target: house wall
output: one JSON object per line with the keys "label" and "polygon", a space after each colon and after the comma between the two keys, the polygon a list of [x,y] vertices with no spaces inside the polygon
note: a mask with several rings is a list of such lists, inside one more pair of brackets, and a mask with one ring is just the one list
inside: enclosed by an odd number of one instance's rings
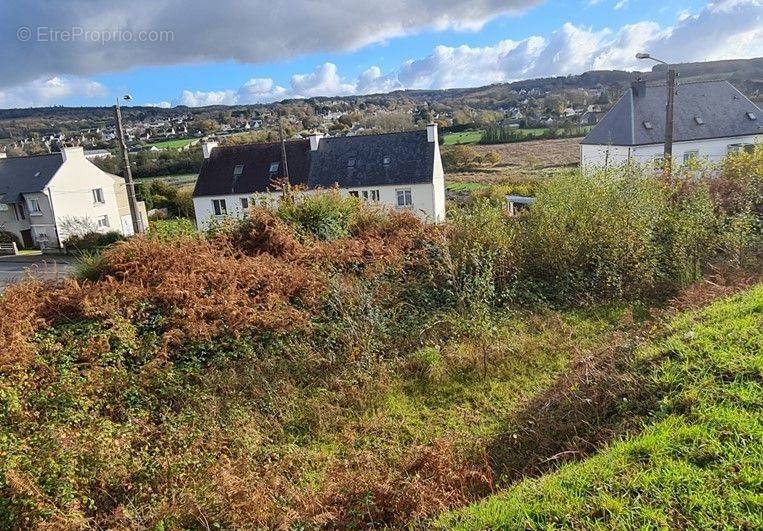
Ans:
{"label": "house wall", "polygon": [[[97,218],[107,215],[109,227],[97,230],[123,232],[116,192],[113,176],[102,171],[86,159],[81,148],[65,148],[66,160],[49,183],[53,209],[61,239],[65,241],[69,231],[67,226],[85,219],[95,227]],[[94,203],[92,190],[98,188],[103,189],[105,203]]]}
{"label": "house wall", "polygon": [[[444,177],[440,177],[439,184],[436,177],[434,182],[414,185],[364,187],[344,189],[339,189],[339,193],[347,197],[351,191],[358,191],[361,197],[363,191],[379,190],[379,196],[378,204],[397,209],[397,190],[410,189],[412,203],[411,210],[424,219],[435,221],[443,221],[445,216],[444,199]],[[197,228],[202,231],[208,229],[212,222],[226,218],[242,218],[245,212],[241,205],[241,198],[248,198],[251,203],[272,202],[276,203],[280,200],[281,192],[265,194],[210,196],[193,198],[194,204]],[[214,216],[213,202],[217,199],[226,199],[227,216]],[[300,192],[309,194],[315,191]]]}
{"label": "house wall", "polygon": [[[626,146],[591,145],[581,143],[581,167],[593,169],[597,167],[622,165],[630,161],[642,164],[649,164],[657,157],[662,156],[664,149],[664,144],[656,144],[630,147]],[[684,153],[696,150],[700,159],[712,162],[717,162],[721,160],[727,155],[729,145],[743,143],[750,143],[754,144],[763,142],[763,135],[751,135],[749,136],[733,137],[683,142],[674,142],[673,147],[673,160],[675,164],[682,164]]]}

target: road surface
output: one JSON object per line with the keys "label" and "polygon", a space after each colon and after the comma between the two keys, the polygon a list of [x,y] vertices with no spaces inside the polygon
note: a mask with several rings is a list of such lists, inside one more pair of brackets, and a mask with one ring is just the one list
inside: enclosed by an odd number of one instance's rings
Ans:
{"label": "road surface", "polygon": [[74,270],[72,263],[73,259],[69,256],[60,256],[36,254],[26,254],[17,256],[0,256],[0,293],[9,285],[20,281],[30,275],[35,278],[50,280],[59,279],[72,274]]}

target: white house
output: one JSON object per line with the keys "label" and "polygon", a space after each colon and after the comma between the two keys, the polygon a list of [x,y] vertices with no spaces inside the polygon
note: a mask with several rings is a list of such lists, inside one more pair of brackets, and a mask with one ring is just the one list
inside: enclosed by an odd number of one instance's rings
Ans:
{"label": "white house", "polygon": [[[679,164],[697,158],[715,162],[721,160],[728,152],[750,148],[763,140],[763,117],[760,109],[726,80],[678,83],[674,99],[673,162]],[[634,81],[630,88],[581,142],[581,164],[585,169],[636,162],[643,164],[661,161],[664,149],[667,91],[665,83],[653,85],[642,81]]]}
{"label": "white house", "polygon": [[282,155],[282,146],[279,142],[218,147],[216,143],[203,143],[204,159],[193,195],[197,226],[202,231],[213,221],[227,216],[240,217],[244,215],[252,199],[256,197],[278,198],[280,194],[273,186],[275,181],[284,178],[284,161],[288,166],[289,182],[308,191],[338,187],[341,193],[398,209],[409,209],[427,220],[438,222],[445,219],[445,200],[444,173],[440,155],[436,124],[430,124],[426,130],[375,135],[326,138],[316,134],[305,140],[285,142],[286,160]]}
{"label": "white house", "polygon": [[[14,233],[22,243],[22,247],[60,248],[73,228],[90,225],[93,229],[101,232],[116,231],[126,235],[134,233],[124,179],[101,170],[86,158],[82,147],[66,147],[62,152],[39,156],[6,158],[4,154],[0,154],[0,229]],[[142,216],[145,222],[145,207],[139,203]]]}

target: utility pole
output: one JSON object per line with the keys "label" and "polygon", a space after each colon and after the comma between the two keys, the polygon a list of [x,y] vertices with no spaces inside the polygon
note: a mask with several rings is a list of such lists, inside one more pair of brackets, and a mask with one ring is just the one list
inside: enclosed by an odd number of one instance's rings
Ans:
{"label": "utility pole", "polygon": [[666,88],[667,92],[665,133],[663,158],[665,165],[665,173],[669,176],[672,170],[672,153],[674,120],[674,108],[675,82],[677,75],[676,70],[663,60],[653,57],[648,53],[641,52],[636,54],[636,59],[648,59],[668,66]]}
{"label": "utility pole", "polygon": [[676,70],[669,67],[667,77],[667,92],[666,117],[664,151],[664,157],[669,173],[672,166],[673,127],[674,123],[673,117],[674,111],[675,82],[676,76]]}
{"label": "utility pole", "polygon": [[[126,184],[129,206],[132,220],[133,228],[135,234],[141,234],[145,233],[145,227],[137,202],[134,183],[132,176],[128,150],[125,142],[120,105],[118,98],[114,107],[117,132],[116,130],[116,136],[121,155],[122,160],[124,164],[124,176]],[[128,94],[125,97],[126,100],[132,99]]]}
{"label": "utility pole", "polygon": [[279,135],[281,143],[282,159],[283,167],[284,171],[284,175],[287,185],[290,185],[288,165],[286,153],[286,149],[284,136],[282,124],[282,119],[279,112]]}

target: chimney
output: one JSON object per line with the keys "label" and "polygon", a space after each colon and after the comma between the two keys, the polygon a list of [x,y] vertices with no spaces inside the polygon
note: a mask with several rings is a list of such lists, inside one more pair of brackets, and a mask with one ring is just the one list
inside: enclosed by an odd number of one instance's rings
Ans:
{"label": "chimney", "polygon": [[438,127],[437,123],[431,123],[427,125],[427,141],[437,143],[438,141]]}
{"label": "chimney", "polygon": [[309,135],[310,146],[310,150],[313,151],[317,151],[320,141],[323,137],[324,135],[320,133],[314,133]]}
{"label": "chimney", "polygon": [[204,159],[208,159],[210,157],[212,150],[218,146],[218,142],[203,142],[202,145],[203,155]]}
{"label": "chimney", "polygon": [[84,149],[80,145],[75,147],[62,147],[61,153],[63,161],[65,162],[75,157],[80,158],[84,158]]}
{"label": "chimney", "polygon": [[634,98],[642,97],[645,96],[646,90],[646,82],[640,78],[638,78],[631,83],[631,88]]}

